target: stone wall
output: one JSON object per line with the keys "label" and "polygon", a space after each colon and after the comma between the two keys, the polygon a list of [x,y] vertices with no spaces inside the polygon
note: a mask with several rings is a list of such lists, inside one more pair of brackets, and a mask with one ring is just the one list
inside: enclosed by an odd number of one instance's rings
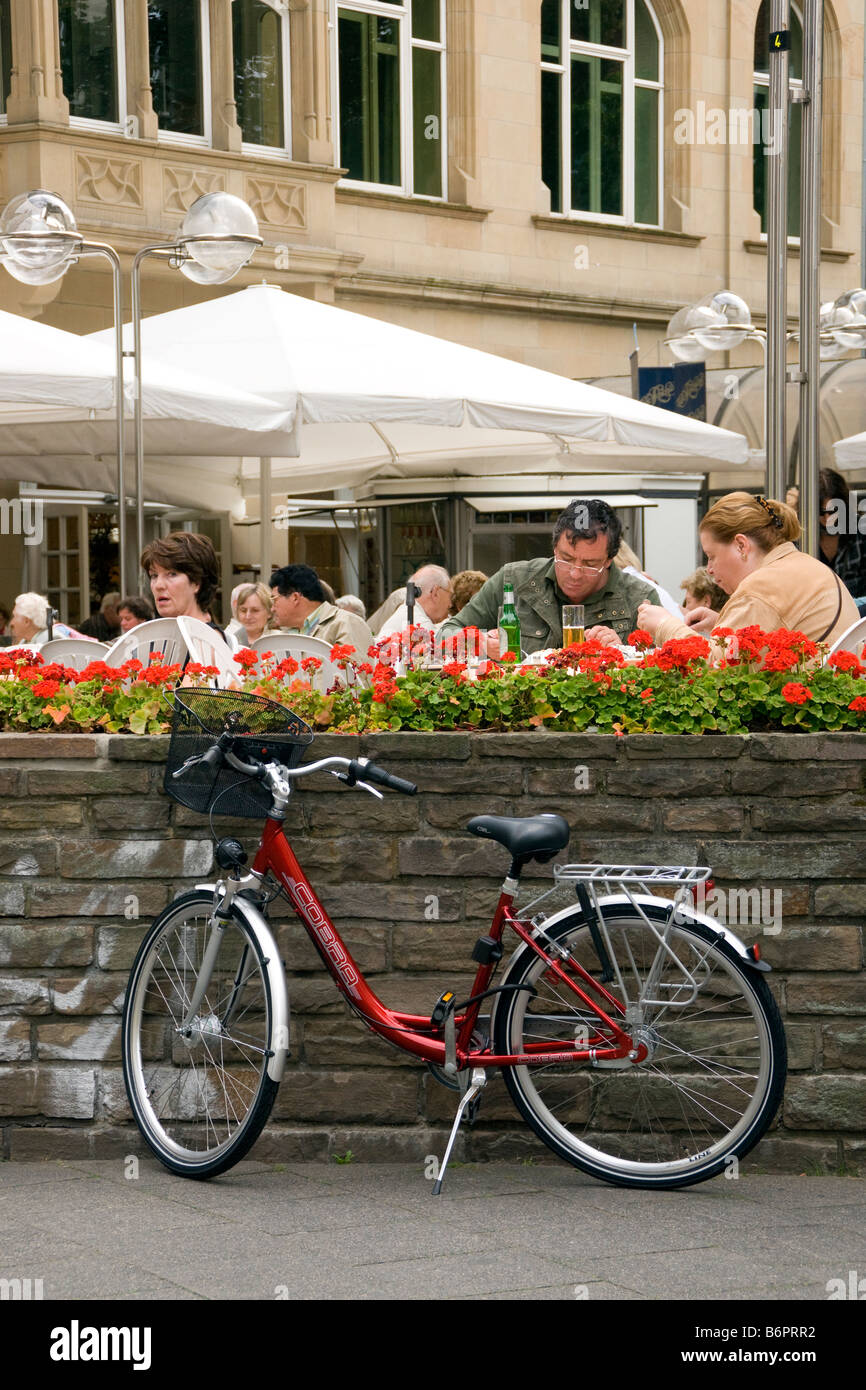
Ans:
{"label": "stone wall", "polygon": [[[759,887],[781,908],[781,923],[736,927],[777,968],[770,979],[785,1016],[791,1068],[782,1116],[750,1161],[774,1171],[852,1170],[866,1166],[866,980],[861,902],[866,880],[866,735],[618,738],[539,733],[525,735],[403,734],[317,739],[316,753],[364,754],[420,784],[417,799],[387,793],[381,803],[319,774],[294,798],[287,824],[300,859],[372,986],[390,1006],[427,1013],[445,987],[463,990],[472,980],[471,946],[488,924],[508,858],[502,848],[465,835],[472,814],[562,811],[573,825],[570,859],[710,863],[719,887]],[[0,736],[0,1157],[123,1156],[144,1150],[127,1110],[119,1057],[120,1016],[127,975],[146,924],[177,893],[211,876],[212,849],[206,820],[167,800],[160,787],[167,739],[24,734]],[[368,1033],[346,1009],[299,925],[284,906],[276,912],[280,949],[288,964],[293,1013],[292,1057],[270,1122],[254,1153],[261,1158],[321,1160],[350,1151],[360,1159],[423,1159],[443,1149],[454,1100],[423,1068]],[[548,1156],[518,1120],[499,1076],[493,1077],[475,1127],[461,1143],[465,1158]],[[237,830],[251,847],[256,826],[219,817],[219,834]],[[525,887],[542,890],[551,872],[547,865]]]}

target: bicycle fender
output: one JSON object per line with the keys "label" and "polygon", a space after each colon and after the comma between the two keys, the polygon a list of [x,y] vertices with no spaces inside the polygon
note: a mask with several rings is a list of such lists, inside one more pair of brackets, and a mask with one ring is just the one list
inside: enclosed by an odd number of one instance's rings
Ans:
{"label": "bicycle fender", "polygon": [[[289,1051],[290,1005],[284,970],[278,947],[268,922],[258,907],[247,898],[239,895],[234,898],[232,906],[244,919],[246,923],[259,939],[264,955],[270,991],[274,1026],[274,1055],[268,1060],[267,1073],[271,1080],[279,1082],[282,1077]],[[196,884],[196,889],[202,889],[214,893],[217,885],[212,884]]]}

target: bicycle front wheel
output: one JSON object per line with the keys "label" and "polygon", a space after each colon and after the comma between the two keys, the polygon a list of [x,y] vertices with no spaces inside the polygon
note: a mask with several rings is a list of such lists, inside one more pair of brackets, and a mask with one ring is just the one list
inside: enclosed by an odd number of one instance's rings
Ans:
{"label": "bicycle front wheel", "polygon": [[[663,907],[646,909],[656,931],[633,908],[611,905],[603,909],[606,928],[623,983],[609,981],[604,988],[629,1009],[628,1031],[649,1050],[644,1062],[537,1064],[505,1068],[505,1080],[518,1109],[539,1137],[562,1158],[599,1179],[623,1186],[666,1188],[685,1186],[710,1178],[747,1153],[767,1130],[780,1103],[786,1075],[786,1044],[779,1012],[763,976],[745,965],[715,932],[695,920],[673,927],[664,947],[659,940],[669,912]],[[596,1016],[528,946],[518,953],[504,983],[533,987],[503,994],[496,1018],[494,1046],[498,1053],[525,1054],[547,1047],[611,1047],[611,1038]],[[597,980],[602,972],[587,926],[578,910],[547,933],[570,956],[556,961],[596,1002],[603,1002],[570,968],[575,960]],[[604,1010],[619,1022],[622,1018],[611,1005]]]}
{"label": "bicycle front wheel", "polygon": [[258,940],[239,914],[221,929],[219,948],[207,988],[189,1028],[183,1026],[211,930],[212,893],[198,891],[176,900],[155,922],[142,943],[132,969],[122,1022],[123,1071],[129,1102],[142,1135],[159,1160],[175,1174],[209,1179],[231,1167],[248,1151],[260,1133],[273,1106],[278,1086],[266,1073],[273,1046],[273,1010],[266,963]]}

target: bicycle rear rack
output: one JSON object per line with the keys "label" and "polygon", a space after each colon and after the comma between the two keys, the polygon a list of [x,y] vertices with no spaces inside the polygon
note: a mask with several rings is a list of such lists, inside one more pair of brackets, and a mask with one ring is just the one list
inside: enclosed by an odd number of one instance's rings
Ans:
{"label": "bicycle rear rack", "polygon": [[[639,998],[626,1008],[627,1018],[632,1007],[685,1007],[695,1000],[701,983],[669,945],[671,930],[676,922],[678,911],[693,888],[709,879],[712,870],[707,866],[589,863],[554,865],[554,886],[521,909],[522,917],[563,886],[573,883],[578,900],[588,919],[589,928],[602,968],[602,983],[615,979],[626,1001],[629,996],[609,934],[599,896],[623,895],[659,943],[659,949],[652,965],[642,980],[627,943],[628,963],[640,988]],[[656,887],[675,888],[673,896],[655,900],[669,903],[667,919],[663,924],[651,920],[635,893]],[[682,981],[666,983],[659,979],[665,956],[671,960],[682,975]],[[532,920],[536,935],[544,936],[545,913],[536,913]],[[685,985],[689,997],[679,997]],[[666,998],[653,997],[667,990]]]}

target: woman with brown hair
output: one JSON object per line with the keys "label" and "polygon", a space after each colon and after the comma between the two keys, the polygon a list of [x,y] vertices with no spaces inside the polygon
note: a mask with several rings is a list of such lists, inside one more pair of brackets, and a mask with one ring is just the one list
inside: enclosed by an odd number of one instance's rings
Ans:
{"label": "woman with brown hair", "polygon": [[218,561],[212,544],[208,536],[184,532],[174,532],[147,545],[141,554],[141,566],[149,578],[158,617],[174,617],[187,616],[197,618],[224,635],[211,616],[211,607],[215,603],[219,578]]}
{"label": "woman with brown hair", "polygon": [[856,606],[847,589],[822,562],[797,550],[794,543],[800,537],[800,526],[794,511],[785,503],[737,491],[722,498],[712,506],[700,523],[700,542],[706,554],[708,574],[730,597],[719,613],[704,606],[691,610],[685,623],[679,623],[658,606],[643,603],[638,610],[638,625],[650,633],[659,647],[670,638],[686,637],[696,631],[707,634],[719,626],[734,629],[755,625],[766,631],[785,629],[803,632],[810,640],[831,642],[859,618]]}

